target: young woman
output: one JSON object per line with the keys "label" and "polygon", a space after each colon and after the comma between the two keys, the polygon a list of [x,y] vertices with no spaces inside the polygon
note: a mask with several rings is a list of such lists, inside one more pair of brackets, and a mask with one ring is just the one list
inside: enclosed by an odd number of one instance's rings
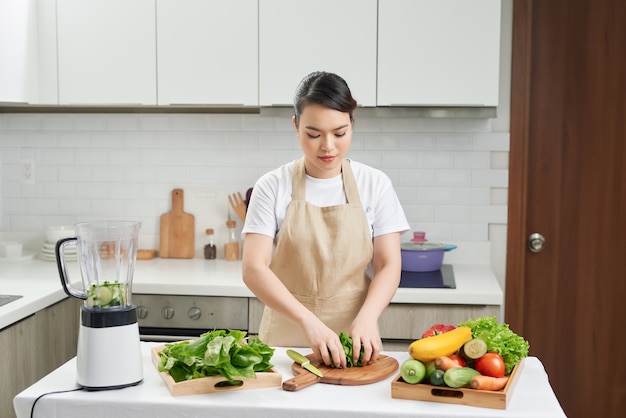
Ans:
{"label": "young woman", "polygon": [[328,365],[346,367],[346,359],[338,334],[343,331],[352,337],[355,361],[363,347],[365,364],[374,361],[382,348],[377,322],[398,287],[401,270],[400,234],[410,229],[390,179],[382,172],[346,158],[351,143],[356,105],[346,82],[336,74],[315,71],[303,79],[297,89],[294,102],[295,114],[292,119],[303,153],[302,158],[284,165],[262,176],[255,185],[249,204],[244,226],[243,281],[265,305],[259,337],[270,346],[309,347]]}

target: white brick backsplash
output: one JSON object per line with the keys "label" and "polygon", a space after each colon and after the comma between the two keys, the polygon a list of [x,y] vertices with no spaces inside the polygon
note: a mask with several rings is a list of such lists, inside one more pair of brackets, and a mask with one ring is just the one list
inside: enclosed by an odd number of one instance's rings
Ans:
{"label": "white brick backsplash", "polygon": [[496,169],[494,170],[478,169],[476,170],[472,170],[472,185],[475,186],[503,187],[508,187],[508,170]]}
{"label": "white brick backsplash", "polygon": [[454,167],[459,168],[472,168],[479,169],[500,168],[498,167],[494,167],[490,165],[492,161],[491,157],[491,153],[487,152],[488,151],[480,152],[467,151],[465,152],[458,151],[453,153],[453,161]]}
{"label": "white brick backsplash", "polygon": [[508,171],[509,165],[509,152],[491,152],[491,167],[489,168],[496,169],[507,169]]}
{"label": "white brick backsplash", "polygon": [[10,130],[28,131],[40,129],[40,122],[39,115],[35,114],[12,114],[7,116],[7,129]]}
{"label": "white brick backsplash", "polygon": [[135,131],[140,129],[140,121],[138,115],[130,114],[116,114],[114,115],[107,115],[105,121],[105,125],[107,130],[116,131]]}
{"label": "white brick backsplash", "polygon": [[148,114],[149,115],[144,114],[139,116],[139,129],[143,131],[168,131],[172,130],[172,118],[165,115],[157,114],[156,115]]}
{"label": "white brick backsplash", "polygon": [[97,131],[106,129],[106,115],[100,114],[78,114],[74,116],[73,129],[81,131]]}
{"label": "white brick backsplash", "polygon": [[454,189],[454,204],[471,205],[486,205],[490,203],[490,188],[486,187],[473,187],[469,188],[465,187],[459,187]]}
{"label": "white brick backsplash", "polygon": [[440,152],[436,151],[421,151],[418,155],[416,168],[449,168],[453,167],[454,156],[453,153],[444,151]]}
{"label": "white brick backsplash", "polygon": [[500,151],[509,151],[509,138],[510,136],[508,132],[503,134],[502,132],[498,133],[474,134],[474,149],[477,150]]}
{"label": "white brick backsplash", "polygon": [[[300,146],[290,117],[229,114],[1,114],[0,119],[0,235],[4,231],[42,234],[46,226],[102,219],[130,219],[142,222],[140,244],[158,249],[159,216],[171,209],[171,192],[173,188],[210,188],[243,193],[263,174],[279,165],[301,157]],[[488,241],[489,225],[506,223],[507,207],[509,133],[491,131],[491,120],[407,118],[360,116],[357,110],[355,129],[349,157],[384,171],[392,180],[412,228],[427,231],[429,239],[443,241]],[[36,166],[35,184],[21,183],[21,158],[33,158]]]}
{"label": "white brick backsplash", "polygon": [[436,137],[437,145],[437,149],[446,150],[453,150],[457,151],[462,150],[467,151],[472,150],[473,146],[473,140],[469,134],[437,134]]}

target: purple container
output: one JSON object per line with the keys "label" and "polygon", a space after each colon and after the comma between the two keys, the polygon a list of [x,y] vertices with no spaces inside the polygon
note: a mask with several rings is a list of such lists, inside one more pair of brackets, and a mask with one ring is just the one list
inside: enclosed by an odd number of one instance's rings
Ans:
{"label": "purple container", "polygon": [[439,270],[440,271],[446,249],[445,244],[429,243],[415,243],[411,242],[401,244],[402,270],[410,272],[427,272]]}

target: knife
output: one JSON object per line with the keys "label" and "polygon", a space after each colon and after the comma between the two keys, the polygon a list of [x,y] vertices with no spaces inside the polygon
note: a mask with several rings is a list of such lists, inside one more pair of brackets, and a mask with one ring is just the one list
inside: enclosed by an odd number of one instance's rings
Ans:
{"label": "knife", "polygon": [[288,349],[286,352],[289,357],[297,363],[301,365],[301,367],[309,371],[319,377],[323,377],[323,373],[321,371],[311,364],[310,360],[304,356],[294,350]]}

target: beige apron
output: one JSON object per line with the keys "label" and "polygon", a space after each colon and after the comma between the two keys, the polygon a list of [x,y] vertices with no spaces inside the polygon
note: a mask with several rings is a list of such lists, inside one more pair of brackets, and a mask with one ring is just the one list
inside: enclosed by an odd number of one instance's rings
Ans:
{"label": "beige apron", "polygon": [[[372,238],[349,161],[344,159],[342,166],[343,182],[348,204],[327,207],[318,207],[305,202],[306,175],[303,158],[295,163],[292,184],[292,200],[288,208],[270,267],[294,296],[335,332],[346,332],[363,304],[370,282],[365,273],[373,254]],[[283,315],[265,306],[259,333],[260,339],[271,346],[305,347],[309,345],[302,330]]]}

